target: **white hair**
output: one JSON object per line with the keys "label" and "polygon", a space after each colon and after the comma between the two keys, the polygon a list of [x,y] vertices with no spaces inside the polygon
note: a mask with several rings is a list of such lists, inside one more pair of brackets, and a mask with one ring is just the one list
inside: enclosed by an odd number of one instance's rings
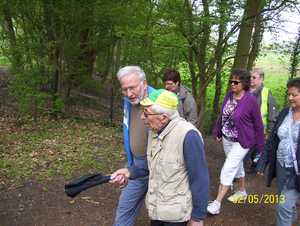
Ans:
{"label": "white hair", "polygon": [[140,67],[136,66],[126,66],[122,68],[117,72],[117,76],[116,74],[118,80],[120,81],[120,79],[129,74],[134,74],[138,77],[140,81],[144,81],[142,80],[146,79],[146,76],[144,72]]}
{"label": "white hair", "polygon": [[157,113],[160,114],[167,114],[170,120],[174,118],[179,115],[179,114],[177,109],[172,109],[168,108],[155,104],[151,106],[151,109]]}
{"label": "white hair", "polygon": [[264,71],[262,69],[256,68],[255,69],[248,71],[251,73],[249,74],[256,73],[257,73],[263,81],[264,79]]}

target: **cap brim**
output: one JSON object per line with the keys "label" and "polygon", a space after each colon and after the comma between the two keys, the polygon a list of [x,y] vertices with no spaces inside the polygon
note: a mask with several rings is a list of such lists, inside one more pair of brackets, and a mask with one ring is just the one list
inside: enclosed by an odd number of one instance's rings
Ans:
{"label": "cap brim", "polygon": [[148,98],[146,98],[140,102],[141,105],[146,106],[150,106],[156,104]]}

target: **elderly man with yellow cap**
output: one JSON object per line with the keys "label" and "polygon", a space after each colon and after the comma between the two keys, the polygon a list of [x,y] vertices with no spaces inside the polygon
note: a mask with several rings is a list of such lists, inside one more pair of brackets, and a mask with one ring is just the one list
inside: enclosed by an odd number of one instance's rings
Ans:
{"label": "elderly man with yellow cap", "polygon": [[147,154],[148,168],[140,168],[134,165],[125,169],[121,169],[112,174],[113,179],[109,182],[122,184],[128,179],[132,180],[140,176],[149,174],[149,183],[148,192],[146,198],[146,204],[151,222],[151,226],[159,226],[157,225],[172,226],[187,225],[189,221],[191,226],[203,225],[203,219],[206,217],[209,198],[209,176],[205,158],[204,148],[201,133],[191,124],[180,117],[177,108],[179,102],[177,96],[173,93],[164,89],[160,89],[152,92],[148,97],[139,103],[144,106],[141,118],[150,130],[148,138]]}

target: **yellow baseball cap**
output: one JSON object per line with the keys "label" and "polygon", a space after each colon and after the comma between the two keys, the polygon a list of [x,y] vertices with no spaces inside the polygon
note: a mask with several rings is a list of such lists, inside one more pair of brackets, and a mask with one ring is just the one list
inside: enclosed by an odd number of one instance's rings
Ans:
{"label": "yellow baseball cap", "polygon": [[146,106],[150,106],[155,104],[171,109],[177,109],[179,102],[177,95],[172,92],[168,91],[164,89],[161,89],[153,91],[147,98],[146,98],[140,102],[141,105]]}

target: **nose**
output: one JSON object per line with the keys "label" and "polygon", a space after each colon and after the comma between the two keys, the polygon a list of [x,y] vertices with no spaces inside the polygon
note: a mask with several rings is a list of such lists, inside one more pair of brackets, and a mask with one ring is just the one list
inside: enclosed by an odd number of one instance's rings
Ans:
{"label": "nose", "polygon": [[126,96],[128,96],[128,97],[132,95],[134,93],[129,89],[127,89],[126,92]]}
{"label": "nose", "polygon": [[141,116],[141,119],[144,120],[146,119],[144,112],[143,112]]}

